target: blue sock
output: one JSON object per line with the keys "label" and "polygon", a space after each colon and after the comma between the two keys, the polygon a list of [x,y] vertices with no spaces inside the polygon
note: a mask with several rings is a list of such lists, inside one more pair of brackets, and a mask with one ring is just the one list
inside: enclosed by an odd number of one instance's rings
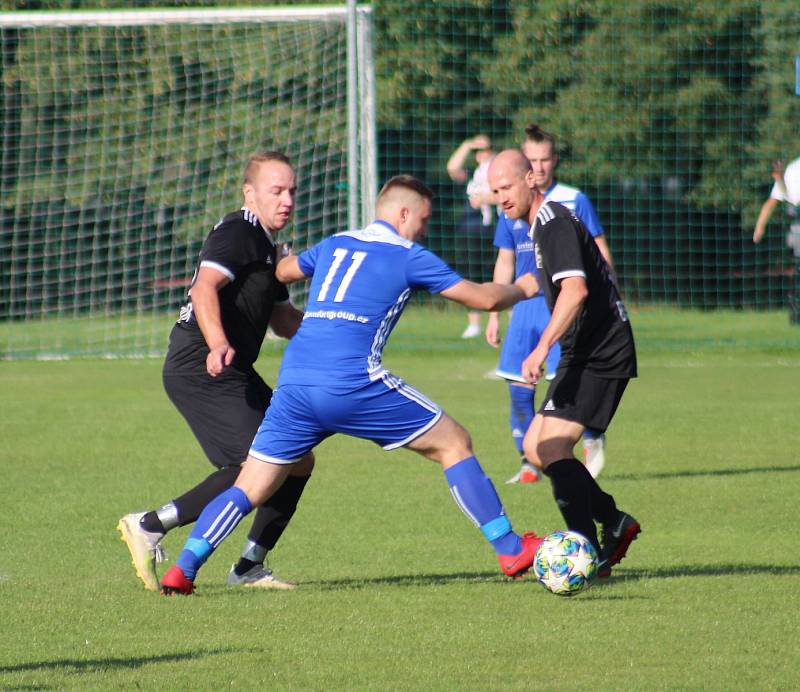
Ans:
{"label": "blue sock", "polygon": [[203,565],[210,555],[252,509],[252,505],[243,491],[236,487],[231,487],[212,500],[205,508],[198,519],[176,563],[188,580],[194,580],[199,567]]}
{"label": "blue sock", "polygon": [[534,417],[535,413],[534,401],[535,395],[535,389],[516,385],[509,383],[508,387],[510,400],[510,425],[513,439],[519,453],[523,455],[523,442],[524,436]]}
{"label": "blue sock", "polygon": [[486,475],[475,457],[470,456],[444,471],[451,493],[456,503],[465,515],[479,527],[498,555],[515,555],[522,550],[521,538],[514,533],[492,482]]}
{"label": "blue sock", "polygon": [[603,436],[602,431],[590,428],[585,428],[583,435],[584,439],[591,440],[597,439]]}

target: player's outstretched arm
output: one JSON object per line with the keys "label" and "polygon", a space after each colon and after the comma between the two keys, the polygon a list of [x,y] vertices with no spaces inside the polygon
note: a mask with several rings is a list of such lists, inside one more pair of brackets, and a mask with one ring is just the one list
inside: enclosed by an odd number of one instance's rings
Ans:
{"label": "player's outstretched arm", "polygon": [[536,294],[539,288],[536,278],[531,274],[525,274],[513,284],[509,285],[488,282],[480,284],[466,280],[460,282],[441,292],[441,296],[472,309],[487,311],[495,311],[505,309]]}
{"label": "player's outstretched arm", "polygon": [[298,257],[294,255],[289,255],[281,259],[277,264],[275,274],[277,279],[283,283],[287,284],[307,278],[301,269],[298,261]]}

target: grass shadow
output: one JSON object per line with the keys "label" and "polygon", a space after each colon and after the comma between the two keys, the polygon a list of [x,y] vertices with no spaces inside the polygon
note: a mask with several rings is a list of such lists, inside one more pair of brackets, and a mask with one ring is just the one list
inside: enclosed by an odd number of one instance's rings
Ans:
{"label": "grass shadow", "polygon": [[800,566],[753,565],[739,564],[723,564],[719,565],[689,565],[652,569],[640,569],[618,568],[619,572],[614,572],[609,582],[628,580],[665,579],[693,577],[724,576],[745,576],[758,575],[781,576],[795,576],[800,575]]}
{"label": "grass shadow", "polygon": [[324,580],[308,582],[309,585],[324,589],[359,588],[369,586],[423,587],[459,583],[463,584],[474,583],[485,583],[489,581],[507,581],[507,578],[500,575],[496,572],[461,572],[448,574],[432,574],[398,575],[372,578]]}
{"label": "grass shadow", "polygon": [[[0,666],[0,674],[45,671],[61,671],[67,674],[102,673],[112,669],[134,669],[155,663],[174,662],[257,650],[250,648],[227,648],[201,649],[188,652],[135,657],[117,658],[73,659],[57,659],[49,661],[38,661],[8,666]],[[8,689],[4,685],[1,689]]]}
{"label": "grass shadow", "polygon": [[[499,584],[512,583],[508,578],[495,572],[459,572],[455,573],[411,574],[368,578],[349,578],[305,581],[300,584],[301,589],[308,588],[325,591],[348,590],[356,590],[379,586],[385,586],[401,588],[440,586],[451,584],[484,584],[494,582]],[[689,565],[652,569],[633,569],[617,566],[611,578],[597,582],[599,586],[612,585],[635,580],[664,579],[692,577],[750,575],[791,576],[800,575],[800,566],[782,566],[724,564],[720,565]],[[206,595],[224,594],[228,596],[236,594],[245,595],[254,591],[250,589],[233,590],[222,585],[209,585],[201,589]],[[522,581],[528,583],[533,582],[530,577]]]}
{"label": "grass shadow", "polygon": [[669,472],[617,474],[611,473],[602,477],[610,480],[630,480],[634,481],[679,478],[723,476],[733,476],[763,473],[776,473],[786,472],[791,473],[800,471],[800,465],[793,466],[783,466],[757,467],[732,469],[702,470],[689,470]]}
{"label": "grass shadow", "polygon": [[[410,587],[421,587],[438,586],[457,583],[473,583],[478,584],[492,581],[503,582],[509,579],[495,572],[462,572],[447,574],[415,574],[365,578],[351,578],[316,580],[301,581],[299,592],[306,588],[325,591],[330,590],[362,589],[376,586],[390,586],[403,588]],[[245,595],[259,589],[233,589],[221,584],[210,584],[197,587],[202,595],[234,594]],[[298,593],[296,592],[280,592],[284,593]]]}

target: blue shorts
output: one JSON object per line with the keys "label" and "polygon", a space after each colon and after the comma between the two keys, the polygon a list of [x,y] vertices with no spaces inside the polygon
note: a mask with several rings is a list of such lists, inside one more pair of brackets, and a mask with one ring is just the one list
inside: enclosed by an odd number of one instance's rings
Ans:
{"label": "blue shorts", "polygon": [[355,386],[281,385],[274,391],[272,399],[251,446],[250,455],[258,459],[272,463],[285,464],[296,462],[322,441],[333,434],[341,433],[372,441],[388,450],[404,446],[432,428],[442,415],[441,408],[412,387],[387,371],[382,371],[374,381],[367,379]]}
{"label": "blue shorts", "polygon": [[[522,363],[535,347],[550,318],[550,314],[544,296],[536,296],[530,299],[517,303],[514,307],[507,331],[502,344],[500,357],[496,372],[498,376],[510,381],[525,382],[521,372]],[[551,348],[546,361],[546,371],[549,376],[554,375],[560,358],[560,345],[556,344]]]}

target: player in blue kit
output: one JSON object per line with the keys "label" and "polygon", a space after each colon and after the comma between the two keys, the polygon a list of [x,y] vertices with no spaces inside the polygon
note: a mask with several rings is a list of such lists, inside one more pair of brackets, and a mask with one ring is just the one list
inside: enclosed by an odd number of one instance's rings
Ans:
{"label": "player in blue kit", "polygon": [[312,278],[304,320],[284,353],[276,390],[235,485],[206,506],[175,565],[162,577],[161,592],[192,594],[197,570],[244,516],[278,490],[292,468],[319,443],[336,432],[370,440],[387,450],[406,447],[440,464],[457,505],[479,528],[496,552],[503,573],[517,578],[529,570],[541,539],[532,533],[515,534],[493,485],[474,456],[469,433],[427,397],[385,369],[382,364],[382,351],[413,290],[427,290],[475,310],[501,310],[533,295],[538,286],[532,274],[523,275],[514,284],[474,283],[463,279],[435,255],[414,241],[423,238],[431,212],[432,192],[412,176],[397,176],[386,183],[376,200],[377,221],[361,230],[338,233],[299,255],[282,259],[275,274],[283,283]]}
{"label": "player in blue kit", "polygon": [[[538,341],[540,334],[551,317],[544,296],[540,294],[515,306],[503,341],[496,374],[508,382],[510,409],[509,421],[513,440],[520,455],[521,467],[506,483],[533,483],[540,479],[539,468],[525,458],[522,448],[523,436],[535,414],[535,387],[525,382],[521,372],[521,363]],[[534,124],[526,126],[526,137],[520,149],[531,164],[534,179],[545,200],[559,202],[572,211],[583,223],[595,241],[601,254],[612,267],[611,256],[604,235],[604,230],[593,206],[587,196],[579,190],[556,181],[554,175],[559,160],[555,137]],[[511,219],[505,214],[501,214],[496,227],[494,243],[498,250],[493,280],[502,283],[511,283],[515,277],[527,272],[536,271],[533,261],[533,244],[528,236],[529,226],[524,219]],[[584,435],[584,461],[594,477],[598,476],[604,465],[604,434],[588,428]],[[490,313],[485,332],[488,343],[496,348],[500,345],[500,330],[498,313]],[[548,380],[553,378],[560,355],[560,347],[556,343],[548,355],[546,366]]]}

